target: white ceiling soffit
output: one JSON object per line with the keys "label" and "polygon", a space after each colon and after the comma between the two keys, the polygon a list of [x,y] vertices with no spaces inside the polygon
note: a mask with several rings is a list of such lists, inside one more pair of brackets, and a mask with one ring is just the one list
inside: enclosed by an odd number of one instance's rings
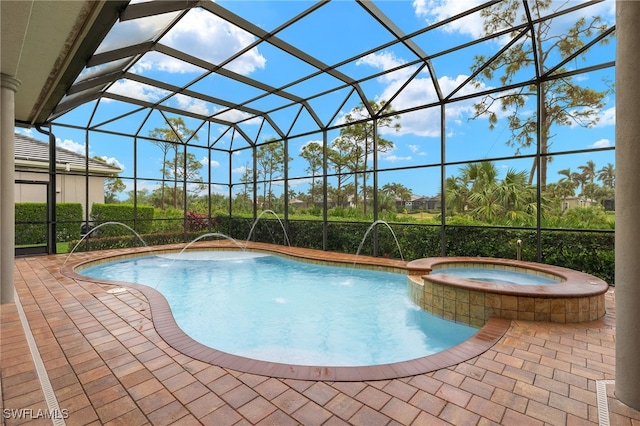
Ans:
{"label": "white ceiling soffit", "polygon": [[44,123],[55,106],[64,95],[66,89],[79,74],[97,46],[117,19],[121,10],[127,5],[128,1],[95,1],[73,0],[54,1],[34,0],[1,0],[0,5],[1,27],[1,74],[16,78],[21,82],[15,101],[15,117],[17,122],[26,125],[31,125]]}

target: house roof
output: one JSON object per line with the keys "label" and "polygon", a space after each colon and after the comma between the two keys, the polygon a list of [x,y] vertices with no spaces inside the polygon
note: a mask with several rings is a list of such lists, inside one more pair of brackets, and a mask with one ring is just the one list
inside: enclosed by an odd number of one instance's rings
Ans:
{"label": "house roof", "polygon": [[[37,169],[44,169],[49,167],[49,144],[22,134],[14,134],[15,145],[14,156],[15,160],[16,170]],[[67,164],[69,172],[83,172],[87,163],[87,157],[56,146],[56,169],[67,169]],[[88,158],[88,164],[89,174],[94,175],[114,175],[123,171],[119,168],[96,159]]]}

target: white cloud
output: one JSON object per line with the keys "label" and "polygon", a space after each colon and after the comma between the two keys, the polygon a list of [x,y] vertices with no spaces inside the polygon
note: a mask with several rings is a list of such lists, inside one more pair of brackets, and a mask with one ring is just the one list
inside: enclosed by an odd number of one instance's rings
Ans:
{"label": "white cloud", "polygon": [[100,156],[99,158],[103,160],[106,163],[122,170],[126,169],[125,168],[124,164],[123,164],[118,160],[114,157]]}
{"label": "white cloud", "polygon": [[18,133],[20,133],[26,135],[26,136],[34,138],[34,133],[32,128],[17,128],[14,130]]}
{"label": "white cloud", "polygon": [[220,111],[220,109],[217,109],[214,116],[217,119],[235,123],[242,121],[245,123],[256,124],[260,123],[259,119],[252,118],[251,120],[246,120],[252,116],[245,112],[241,111],[237,109],[225,109],[225,111],[219,114],[216,114],[217,111]]}
{"label": "white cloud", "polygon": [[205,101],[180,94],[176,94],[173,98],[177,103],[179,108],[183,110],[202,115],[211,115],[207,105]]}
{"label": "white cloud", "polygon": [[402,157],[395,155],[387,155],[389,156],[384,156],[383,159],[384,160],[391,162],[411,161],[412,159],[412,157],[410,156]]}
{"label": "white cloud", "polygon": [[228,195],[228,187],[222,185],[214,184],[210,186],[211,190],[211,193],[214,194],[224,195]]}
{"label": "white cloud", "polygon": [[[397,57],[391,52],[381,52],[379,53],[370,54],[356,61],[356,65],[361,66],[366,65],[382,71],[387,71],[399,67],[407,62]],[[378,78],[379,81],[384,82],[391,82],[397,80],[405,81],[415,72],[416,68],[414,65],[410,67],[406,67],[391,73],[386,73]]]}
{"label": "white cloud", "polygon": [[56,146],[76,153],[82,155],[86,155],[85,149],[85,145],[82,143],[77,143],[72,140],[68,139],[62,140],[58,138],[56,141]]}
{"label": "white cloud", "polygon": [[209,165],[214,168],[216,168],[220,167],[220,163],[218,161],[214,160],[209,160],[207,157],[203,157],[199,162],[205,166]]}
{"label": "white cloud", "polygon": [[[445,20],[485,3],[485,0],[414,0],[413,4],[415,15],[420,18],[424,18],[428,25]],[[469,36],[475,39],[485,36],[483,25],[484,21],[479,12],[463,17],[441,27],[443,31],[450,33],[456,33]],[[613,25],[615,21],[615,0],[607,0],[600,3],[591,5],[584,9],[584,16],[588,19],[594,16],[600,16],[609,25]],[[575,14],[570,13],[555,18],[554,28],[560,32],[575,24],[577,18]],[[579,1],[552,1],[551,5],[545,12],[546,16],[556,10],[564,10]],[[525,14],[521,4],[516,16],[520,17]]]}
{"label": "white cloud", "polygon": [[[200,58],[213,63],[218,64],[227,59],[232,55],[255,41],[254,36],[224,20],[204,10],[195,8],[189,11],[186,16],[182,19],[162,38],[161,42],[178,50],[193,54],[197,51]],[[258,49],[254,48],[224,67],[241,74],[247,75],[254,71],[265,67],[266,58],[259,53]],[[193,71],[193,66],[165,56],[149,57],[158,69],[172,73]]]}
{"label": "white cloud", "polygon": [[145,101],[153,102],[158,101],[169,94],[168,91],[151,86],[143,84],[130,80],[119,80],[110,87],[107,92],[129,97]]}
{"label": "white cloud", "polygon": [[597,141],[590,145],[590,148],[604,148],[611,147],[612,145],[611,141],[608,139],[604,138]]}
{"label": "white cloud", "polygon": [[[400,111],[423,105],[438,102],[438,97],[431,79],[427,72],[425,76],[419,76],[414,79],[396,96],[396,94],[415,70],[415,67],[408,67],[400,71],[391,73],[378,80],[387,85],[375,101],[393,99],[393,109]],[[436,137],[440,135],[440,108],[432,108],[403,114],[400,121],[401,127],[399,134],[412,134],[428,137]],[[379,54],[370,54],[360,60],[356,63],[361,66],[367,65],[384,71],[403,65],[403,61],[397,58],[393,54],[384,52]],[[468,100],[447,105],[447,119],[460,125],[473,111],[473,100]],[[446,76],[439,78],[438,83],[444,95],[451,93],[468,79],[468,75],[461,74],[454,77]],[[477,88],[468,83],[456,93],[461,96],[488,89],[484,84]],[[506,116],[506,112],[502,111],[498,104],[492,110],[500,117]],[[382,135],[396,133],[395,130],[381,128],[380,132]]]}
{"label": "white cloud", "polygon": [[[428,137],[438,137],[440,133],[440,108],[436,107],[402,114],[400,123],[401,127],[399,134],[413,134]],[[417,78],[410,82],[404,89],[393,101],[393,109],[402,110],[417,106],[437,102],[437,95],[431,79],[427,78]],[[462,118],[467,117],[472,111],[473,99],[454,103],[447,106],[447,119],[461,122]],[[455,77],[443,76],[438,81],[443,93],[450,93],[464,82],[469,76],[461,74]],[[391,99],[404,82],[403,80],[393,81],[386,87],[378,99]],[[478,90],[470,85],[466,85],[458,93],[462,95],[473,93]],[[393,134],[395,130],[382,128],[380,134]],[[496,107],[497,113],[504,114]]]}
{"label": "white cloud", "polygon": [[247,169],[247,167],[245,166],[242,166],[232,169],[232,173],[237,174],[241,174],[246,173]]}
{"label": "white cloud", "polygon": [[[416,16],[424,18],[428,24],[439,22],[466,11],[485,2],[484,0],[414,0],[413,5]],[[478,12],[460,19],[442,27],[445,32],[455,32],[468,35],[474,38],[481,38],[484,34],[483,25],[483,21]]]}
{"label": "white cloud", "polygon": [[599,122],[593,127],[600,127],[611,126],[615,125],[615,107],[611,107],[602,111],[599,115]]}
{"label": "white cloud", "polygon": [[426,156],[427,154],[427,152],[423,151],[421,151],[421,147],[418,145],[411,144],[407,146],[411,152],[419,156]]}

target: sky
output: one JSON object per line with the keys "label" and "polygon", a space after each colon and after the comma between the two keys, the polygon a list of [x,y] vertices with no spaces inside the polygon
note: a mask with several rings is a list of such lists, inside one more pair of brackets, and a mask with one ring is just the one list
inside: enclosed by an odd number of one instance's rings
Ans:
{"label": "sky", "polygon": [[[389,33],[372,23],[373,18],[351,1],[339,0],[322,7],[298,23],[278,32],[277,37],[327,64],[334,64],[391,40]],[[380,129],[381,136],[393,142],[394,148],[379,155],[378,167],[389,171],[380,173],[379,184],[402,183],[419,196],[433,196],[439,192],[440,169],[422,167],[442,162],[440,150],[440,107],[400,115],[400,131]],[[476,55],[492,56],[509,40],[505,37],[480,43],[450,54],[437,55],[449,48],[483,38],[483,18],[477,13],[418,36],[412,40],[426,53],[433,55],[434,76],[444,94],[454,93],[453,98],[467,96],[480,90],[467,82]],[[341,66],[337,70],[356,79],[389,70],[398,70],[363,82],[361,86],[367,98],[378,101],[392,99],[393,108],[398,111],[434,102],[437,98],[429,71],[422,69],[408,85],[407,80],[419,70],[415,65],[396,69],[417,59],[405,46],[395,45]],[[513,156],[517,149],[509,144],[511,136],[506,117],[511,112],[493,108],[499,120],[492,131],[486,118],[472,119],[475,98],[447,104],[445,128],[447,149],[444,154],[447,163]],[[594,148],[609,148],[615,145],[615,98],[610,94],[606,99],[597,124],[587,129],[575,124],[553,127],[551,150],[558,153],[549,165],[548,183],[560,179],[558,171],[569,168],[574,172],[588,161],[594,161],[598,170],[614,160],[614,151],[578,152]],[[215,64],[221,63],[233,53],[256,42],[254,36],[202,10],[193,9],[161,39],[161,43]],[[314,69],[311,65],[294,61],[283,51],[262,43],[248,49],[241,57],[226,64],[225,69],[276,87],[310,74]],[[108,100],[84,105],[56,119],[61,124],[97,125],[107,130],[133,132],[137,129],[145,136],[155,128],[166,127],[160,114],[155,112],[144,122],[146,111],[122,116],[134,110],[132,106],[120,101]],[[480,3],[476,0],[388,0],[374,3],[406,34],[453,16]],[[266,31],[273,31],[314,3],[304,1],[227,1],[216,2]],[[183,86],[203,74],[203,69],[158,52],[146,53],[129,72],[144,77],[150,77],[168,84]],[[207,181],[210,166],[213,183],[239,182],[245,167],[252,163],[248,149],[236,152],[231,159],[216,150],[209,159],[206,149],[194,149],[194,153],[203,165],[201,176]],[[121,168],[123,177],[133,177],[134,159],[131,138],[91,132],[88,155],[100,157]],[[139,36],[160,31],[174,15],[167,14],[156,18],[123,22],[105,40],[98,51],[106,52],[115,47],[142,41]],[[353,97],[342,103],[348,91],[343,90],[310,101],[311,106],[325,124],[340,123],[360,100]],[[259,92],[219,76],[208,76],[193,84],[189,89],[206,91],[214,96],[234,102],[253,97]],[[221,105],[184,95],[176,95],[162,103],[168,106],[236,121],[249,117],[244,111],[224,110]],[[290,140],[290,183],[295,192],[306,191],[310,182],[307,163],[298,156],[303,145],[323,139],[320,132]],[[148,142],[142,141],[138,143],[137,176],[153,179],[161,178],[162,150]],[[605,1],[582,11],[556,18],[549,34],[553,37],[578,18],[599,15],[609,26],[615,22],[614,1]],[[222,126],[201,127],[197,120],[185,119],[189,128],[198,129],[198,142],[215,141],[214,146],[225,150],[247,146],[246,142],[231,138]],[[123,78],[108,91],[150,102],[159,101],[168,92]],[[54,124],[53,129],[60,147],[85,155],[85,132]],[[594,65],[615,60],[615,41],[605,46],[598,45],[587,51],[586,59],[569,63],[567,69]],[[573,76],[573,83],[603,91],[614,78],[613,68]],[[291,93],[304,98],[337,83],[330,77],[321,77],[286,88]],[[253,119],[242,124],[243,130],[261,140],[277,136],[273,129]],[[503,173],[510,169],[529,171],[532,159],[496,160],[499,171]],[[298,108],[284,108],[274,115],[285,129],[292,124]],[[312,130],[311,120],[303,114],[293,128],[293,134]],[[256,109],[277,107],[279,102],[264,99],[247,105]],[[535,113],[535,102],[529,101],[519,112],[523,118]],[[156,189],[160,184],[152,181],[139,181],[138,188]],[[501,83],[496,79],[481,82],[480,88],[498,87]],[[46,137],[34,130],[17,130],[44,141]],[[578,0],[554,3],[562,9],[578,5]],[[446,176],[457,175],[461,165],[447,166]],[[102,71],[99,67],[86,69],[80,79]],[[533,75],[533,68],[520,70],[523,79]],[[558,62],[557,51],[552,49],[548,62]],[[533,154],[536,147],[521,148],[521,154]],[[227,191],[223,186],[213,185],[213,192]],[[339,135],[336,130],[328,134],[330,142]],[[132,180],[124,179],[129,189],[133,189]]]}

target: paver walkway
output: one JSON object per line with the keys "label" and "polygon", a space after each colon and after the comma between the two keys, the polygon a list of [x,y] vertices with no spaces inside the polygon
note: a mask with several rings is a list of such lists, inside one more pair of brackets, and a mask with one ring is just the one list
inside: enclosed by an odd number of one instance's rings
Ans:
{"label": "paver walkway", "polygon": [[[607,293],[607,315],[596,322],[568,325],[513,321],[508,331],[495,345],[481,355],[449,368],[398,379],[361,382],[340,382],[281,379],[240,372],[195,360],[175,350],[161,338],[154,328],[147,299],[138,291],[109,292],[113,287],[68,278],[59,272],[67,256],[58,255],[16,259],[16,289],[66,425],[104,424],[123,425],[155,424],[257,425],[445,425],[596,425],[605,413],[612,425],[640,425],[640,413],[625,406],[613,397],[615,329],[615,292]],[[1,305],[0,351],[2,419],[6,424],[50,424],[47,397],[42,390],[15,304]],[[606,392],[598,400],[598,387]]]}

